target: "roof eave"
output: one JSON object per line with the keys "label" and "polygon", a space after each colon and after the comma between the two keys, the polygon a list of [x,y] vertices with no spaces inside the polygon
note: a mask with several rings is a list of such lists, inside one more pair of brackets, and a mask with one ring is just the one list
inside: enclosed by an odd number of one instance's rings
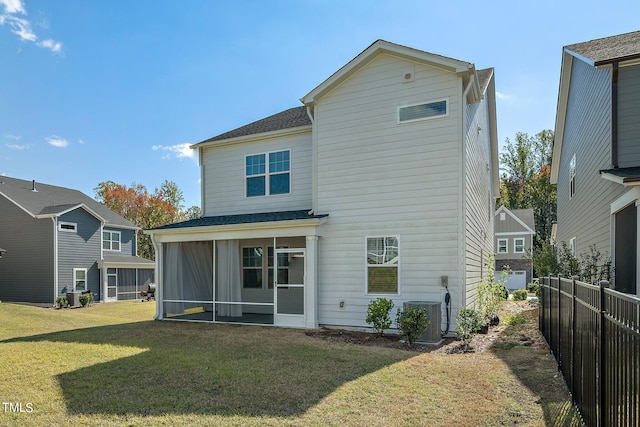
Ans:
{"label": "roof eave", "polygon": [[626,186],[640,186],[640,177],[631,177],[627,178],[623,177],[603,171],[600,171],[600,174],[603,178],[612,182]]}
{"label": "roof eave", "polygon": [[561,69],[559,86],[556,118],[554,134],[554,138],[550,176],[550,184],[557,184],[558,179],[562,148],[563,141],[569,90],[571,79],[571,72],[574,56],[567,49],[563,49]]}
{"label": "roof eave", "polygon": [[277,138],[311,132],[312,126],[310,125],[303,125],[305,126],[300,126],[272,131],[253,134],[211,141],[207,140],[191,145],[190,148],[193,149],[204,148],[216,146],[224,146],[244,143],[250,141],[254,141]]}
{"label": "roof eave", "polygon": [[299,228],[313,226],[313,227],[322,225],[327,221],[327,217],[321,217],[319,218],[300,219],[279,221],[271,221],[246,223],[219,225],[202,226],[143,230],[144,233],[152,236],[175,235],[186,235],[208,233],[215,233],[254,230],[281,229],[288,228]]}

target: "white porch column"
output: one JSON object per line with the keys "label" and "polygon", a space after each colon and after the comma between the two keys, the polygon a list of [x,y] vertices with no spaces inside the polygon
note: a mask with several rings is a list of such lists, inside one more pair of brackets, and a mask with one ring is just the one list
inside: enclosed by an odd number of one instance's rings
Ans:
{"label": "white porch column", "polygon": [[318,293],[317,286],[317,258],[318,236],[314,235],[306,237],[305,271],[306,275],[305,282],[305,329],[314,329],[318,328],[318,322],[317,297]]}
{"label": "white porch column", "polygon": [[635,203],[636,211],[636,296],[640,297],[640,207],[639,209],[640,203],[640,199],[636,199]]}

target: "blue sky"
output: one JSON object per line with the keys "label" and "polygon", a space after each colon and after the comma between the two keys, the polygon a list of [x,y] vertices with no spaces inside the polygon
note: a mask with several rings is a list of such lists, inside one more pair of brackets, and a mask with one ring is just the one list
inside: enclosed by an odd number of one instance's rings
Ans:
{"label": "blue sky", "polygon": [[496,1],[474,2],[352,0],[281,1],[43,0],[0,0],[0,174],[78,189],[93,197],[97,183],[109,180],[128,185],[136,181],[152,191],[166,179],[175,181],[185,194],[185,206],[200,205],[199,169],[196,158],[186,146],[299,104],[298,100],[377,39],[381,39],[496,69],[498,133],[501,144],[520,130],[533,135],[543,129],[553,129],[563,45],[639,30],[640,3],[636,0],[606,1]]}

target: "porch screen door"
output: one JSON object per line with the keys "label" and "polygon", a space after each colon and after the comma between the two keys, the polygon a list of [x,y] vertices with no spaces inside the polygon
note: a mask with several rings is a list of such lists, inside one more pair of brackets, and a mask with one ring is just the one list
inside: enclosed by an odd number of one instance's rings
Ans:
{"label": "porch screen door", "polygon": [[305,327],[305,314],[304,310],[305,302],[305,249],[279,248],[275,250],[275,262],[276,274],[274,274],[275,279],[275,324],[279,326],[300,327]]}

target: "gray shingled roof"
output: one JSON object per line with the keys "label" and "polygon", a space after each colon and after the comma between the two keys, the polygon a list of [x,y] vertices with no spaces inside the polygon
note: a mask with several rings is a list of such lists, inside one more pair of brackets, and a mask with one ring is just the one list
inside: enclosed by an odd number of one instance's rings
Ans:
{"label": "gray shingled roof", "polygon": [[153,266],[155,263],[155,261],[150,260],[136,256],[129,255],[115,254],[111,254],[105,253],[103,257],[102,261],[108,263],[133,264],[133,263],[144,264],[149,264],[149,266]]}
{"label": "gray shingled roof", "polygon": [[287,211],[246,214],[240,214],[217,216],[203,217],[182,222],[161,226],[151,230],[175,229],[179,228],[200,227],[243,224],[299,220],[310,219],[319,219],[328,216],[327,214],[319,215],[309,214],[310,209],[305,210]]}
{"label": "gray shingled roof", "polygon": [[565,49],[576,53],[592,60],[595,65],[600,65],[614,62],[614,61],[634,59],[640,57],[640,31],[632,32],[613,36],[565,46]]}
{"label": "gray shingled roof", "polygon": [[478,83],[482,94],[485,92],[489,83],[491,75],[493,74],[494,70],[493,68],[489,68],[485,69],[477,70],[476,72],[478,79]]}
{"label": "gray shingled roof", "polygon": [[510,210],[513,214],[523,222],[535,232],[535,225],[534,214],[533,209],[514,209]]}
{"label": "gray shingled roof", "polygon": [[259,120],[219,135],[200,142],[194,145],[194,147],[201,144],[228,139],[245,136],[274,131],[311,125],[311,121],[307,113],[305,105],[288,109],[284,111]]}
{"label": "gray shingled roof", "polygon": [[614,169],[600,170],[600,173],[605,173],[609,174],[614,175],[623,179],[623,182],[635,182],[640,181],[640,167],[628,167],[626,168],[618,168]]}
{"label": "gray shingled roof", "polygon": [[66,211],[78,205],[83,204],[106,221],[108,225],[132,228],[136,226],[104,205],[81,192],[76,190],[35,182],[36,191],[32,191],[34,182],[2,176],[0,176],[0,194],[16,203],[32,215],[55,215]]}

